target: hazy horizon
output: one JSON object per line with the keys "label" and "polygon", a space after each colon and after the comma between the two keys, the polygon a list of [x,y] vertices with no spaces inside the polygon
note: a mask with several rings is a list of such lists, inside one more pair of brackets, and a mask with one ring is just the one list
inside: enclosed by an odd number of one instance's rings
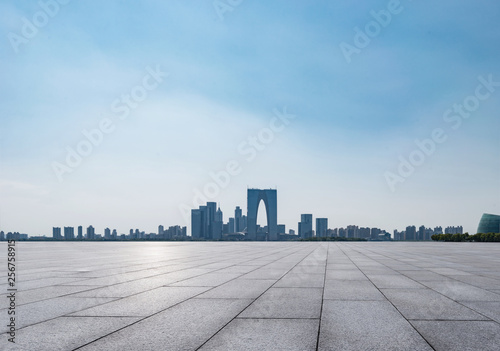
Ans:
{"label": "hazy horizon", "polygon": [[[402,231],[407,226],[464,226],[464,232],[475,233],[482,213],[500,214],[500,46],[500,2],[441,1],[435,4],[405,0],[330,2],[281,1],[272,2],[239,1],[99,2],[56,1],[24,2],[9,0],[0,3],[2,102],[0,109],[0,231],[17,231],[34,235],[51,235],[52,226],[94,226],[99,234],[107,227],[126,234],[131,227],[155,233],[159,224],[189,226],[187,209],[198,207],[197,194],[220,204],[226,223],[239,205],[246,215],[246,188],[278,188],[278,222],[296,230],[302,212],[328,218],[330,228],[352,225]],[[264,224],[262,206],[259,223]]]}

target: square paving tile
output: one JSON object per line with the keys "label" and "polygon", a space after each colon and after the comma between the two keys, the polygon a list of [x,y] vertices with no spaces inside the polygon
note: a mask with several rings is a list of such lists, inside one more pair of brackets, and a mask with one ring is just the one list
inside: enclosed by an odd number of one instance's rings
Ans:
{"label": "square paving tile", "polygon": [[324,294],[324,299],[343,300],[387,300],[376,287],[369,281],[361,281],[331,280],[327,280],[325,285]]}
{"label": "square paving tile", "polygon": [[258,351],[267,350],[294,351],[315,350],[317,336],[319,325],[319,320],[289,319],[241,319],[237,318],[230,323],[203,346],[200,350],[206,351],[210,350],[213,351],[218,350],[222,351],[233,350]]}
{"label": "square paving tile", "polygon": [[388,301],[332,301],[324,300],[318,350],[379,350],[383,351],[392,350],[397,351],[406,350],[410,351],[421,350],[433,350],[428,344]]}
{"label": "square paving tile", "polygon": [[500,347],[500,326],[497,322],[481,321],[413,321],[411,322],[423,337],[438,351],[498,351]]}
{"label": "square paving tile", "polygon": [[401,313],[408,319],[443,320],[443,319],[454,320],[483,320],[487,318],[468,308],[430,289],[381,289],[382,292],[390,302],[392,302]]}
{"label": "square paving tile", "polygon": [[251,301],[243,299],[198,299],[194,298],[179,304],[171,308],[143,320],[84,347],[80,350],[113,351],[132,351],[185,350],[195,350],[212,337],[218,331],[240,313]]}
{"label": "square paving tile", "polygon": [[155,289],[117,300],[93,307],[71,314],[73,316],[143,316],[145,317],[161,311],[178,303],[200,294],[211,288],[208,287],[160,287]]}
{"label": "square paving tile", "polygon": [[321,309],[323,288],[271,288],[255,301],[244,311],[237,317],[246,318],[319,318]]}

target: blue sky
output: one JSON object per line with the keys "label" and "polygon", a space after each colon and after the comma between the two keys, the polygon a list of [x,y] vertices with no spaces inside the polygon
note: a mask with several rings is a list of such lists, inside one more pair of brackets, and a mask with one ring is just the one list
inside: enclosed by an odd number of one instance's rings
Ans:
{"label": "blue sky", "polygon": [[[0,5],[0,91],[2,102],[0,106],[0,227],[4,230],[50,235],[52,226],[94,225],[99,233],[108,226],[124,233],[133,228],[156,232],[157,225],[187,224],[183,209],[193,207],[195,194],[212,182],[210,172],[221,172],[231,160],[239,164],[239,172],[209,200],[220,202],[225,221],[239,204],[246,211],[246,187],[278,187],[278,221],[295,230],[301,213],[312,213],[316,217],[328,217],[332,228],[351,224],[401,230],[408,225],[463,225],[465,230],[473,233],[483,212],[500,214],[500,86],[489,93],[454,130],[455,123],[442,119],[447,110],[475,95],[480,76],[500,83],[500,4],[496,1],[388,1],[205,1],[70,1],[66,4],[48,1],[3,1]],[[86,139],[81,132],[96,129],[103,120],[112,121],[113,128],[78,165],[58,178],[53,164],[65,165],[68,151]],[[434,129],[441,129],[447,137],[406,176],[392,186],[386,181],[388,172],[397,176],[400,162],[419,150],[414,141],[431,138]],[[146,76],[155,69],[168,73],[122,121],[111,105],[141,87]],[[249,137],[258,136],[284,108],[295,117],[249,160],[237,148],[243,143],[247,150]],[[368,44],[346,60],[340,44],[355,45],[356,26],[365,34],[375,14],[393,7],[397,9],[385,26],[380,25]],[[34,26],[36,33],[26,38],[24,18]],[[221,3],[232,10],[220,13]]]}

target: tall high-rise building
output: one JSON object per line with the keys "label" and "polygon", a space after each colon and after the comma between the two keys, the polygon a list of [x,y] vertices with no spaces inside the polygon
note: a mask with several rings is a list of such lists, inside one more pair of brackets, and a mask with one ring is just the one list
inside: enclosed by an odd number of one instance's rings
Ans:
{"label": "tall high-rise building", "polygon": [[280,224],[277,226],[278,230],[278,234],[286,234],[286,225],[282,224]]}
{"label": "tall high-rise building", "polygon": [[228,233],[233,234],[231,233],[235,233],[235,219],[232,217],[231,216],[228,220]]}
{"label": "tall high-rise building", "polygon": [[257,219],[260,200],[263,201],[266,209],[267,225],[267,240],[274,241],[278,240],[277,219],[277,193],[276,189],[247,189],[247,234],[250,240],[257,240]]}
{"label": "tall high-rise building", "polygon": [[243,230],[244,229],[242,226],[242,211],[240,207],[241,206],[237,206],[235,210],[235,217],[234,215],[235,221],[235,232],[239,232]]}
{"label": "tall high-rise building", "polygon": [[112,239],[116,240],[117,238],[117,230],[115,229],[113,229],[112,234]]}
{"label": "tall high-rise building", "polygon": [[327,236],[328,226],[328,219],[326,218],[316,218],[316,237],[325,237]]}
{"label": "tall high-rise building", "polygon": [[358,226],[354,225],[348,225],[346,229],[346,237],[349,238],[358,238],[359,236],[359,232],[358,234],[359,229]]}
{"label": "tall high-rise building", "polygon": [[64,227],[64,239],[67,240],[73,240],[75,239],[74,232],[74,227]]}
{"label": "tall high-rise building", "polygon": [[370,228],[366,227],[360,227],[358,230],[358,238],[369,239],[370,237],[371,232]]}
{"label": "tall high-rise building", "polygon": [[202,238],[202,211],[199,209],[192,209],[191,212],[191,235],[193,239],[198,239]]}
{"label": "tall high-rise building", "polygon": [[62,239],[61,232],[61,228],[59,227],[53,227],[53,239],[57,240],[61,240]]}
{"label": "tall high-rise building", "polygon": [[463,234],[463,227],[461,226],[449,226],[445,228],[445,234]]}
{"label": "tall high-rise building", "polygon": [[206,206],[208,211],[208,231],[206,235],[205,236],[206,239],[214,239],[214,236],[216,236],[216,230],[215,226],[217,207],[217,203],[215,202],[207,202]]}
{"label": "tall high-rise building", "polygon": [[300,239],[301,238],[311,238],[313,235],[313,215],[311,214],[301,214],[301,220],[298,224],[298,230]]}
{"label": "tall high-rise building", "polygon": [[87,229],[87,240],[94,240],[95,238],[95,230],[93,226],[91,224]]}
{"label": "tall high-rise building", "polygon": [[219,207],[215,215],[215,219],[213,223],[211,228],[212,230],[212,235],[211,239],[214,240],[218,240],[222,238],[223,224],[223,213]]}
{"label": "tall high-rise building", "polygon": [[0,231],[0,241],[4,241],[5,240],[5,236],[4,231]]}
{"label": "tall high-rise building", "polygon": [[164,227],[163,225],[159,225],[158,228],[158,236],[161,238],[165,237],[164,236]]}
{"label": "tall high-rise building", "polygon": [[405,233],[404,240],[417,240],[416,227],[414,226],[407,226],[406,229]]}
{"label": "tall high-rise building", "polygon": [[79,240],[83,240],[83,228],[82,226],[78,226],[78,232],[77,239]]}
{"label": "tall high-rise building", "polygon": [[110,228],[105,228],[104,233],[104,238],[107,239],[111,239],[111,232]]}
{"label": "tall high-rise building", "polygon": [[441,226],[436,226],[438,227],[435,227],[433,231],[435,235],[436,234],[443,234],[443,231]]}
{"label": "tall high-rise building", "polygon": [[425,226],[423,225],[421,226],[420,226],[418,231],[417,240],[421,241],[425,240]]}
{"label": "tall high-rise building", "polygon": [[380,233],[382,232],[381,229],[377,228],[371,228],[370,237],[373,240],[377,240],[379,236]]}

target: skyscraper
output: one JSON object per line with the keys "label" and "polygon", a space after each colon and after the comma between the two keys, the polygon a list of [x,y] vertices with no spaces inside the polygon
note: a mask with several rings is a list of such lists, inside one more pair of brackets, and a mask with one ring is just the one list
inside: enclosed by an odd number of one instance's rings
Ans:
{"label": "skyscraper", "polygon": [[95,230],[93,226],[91,224],[87,229],[87,240],[94,240],[95,238]]}
{"label": "skyscraper", "polygon": [[328,224],[328,219],[326,218],[316,218],[316,237],[325,237],[327,236]]}
{"label": "skyscraper", "polygon": [[74,227],[64,227],[64,239],[67,240],[73,240],[75,239],[74,232]]}
{"label": "skyscraper", "polygon": [[239,232],[243,230],[244,229],[242,226],[242,211],[240,207],[241,206],[237,206],[235,210],[235,232]]}
{"label": "skyscraper", "polygon": [[247,234],[250,240],[257,240],[257,219],[259,204],[261,200],[263,201],[266,209],[267,225],[268,228],[267,233],[267,239],[273,241],[278,240],[277,225],[277,193],[276,189],[247,189]]}
{"label": "skyscraper", "polygon": [[216,236],[215,229],[215,224],[217,208],[217,203],[215,202],[207,202],[206,206],[208,211],[208,231],[205,235],[206,240],[207,239],[214,239],[214,236]]}
{"label": "skyscraper", "polygon": [[416,240],[417,237],[416,232],[416,227],[414,226],[407,226],[406,228],[404,240]]}
{"label": "skyscraper", "polygon": [[61,228],[59,227],[53,227],[53,239],[57,240],[61,240],[62,239],[61,234]]}
{"label": "skyscraper", "polygon": [[421,241],[425,240],[425,225],[424,227],[423,225],[419,227],[418,233],[417,240]]}
{"label": "skyscraper", "polygon": [[83,228],[82,226],[78,226],[78,234],[77,238],[78,240],[82,240],[83,238]]}
{"label": "skyscraper", "polygon": [[231,216],[228,220],[228,233],[230,234],[235,233],[235,219],[232,217]]}
{"label": "skyscraper", "polygon": [[302,238],[311,238],[313,235],[313,218],[312,214],[301,214],[301,220],[298,224],[299,237]]}
{"label": "skyscraper", "polygon": [[202,213],[200,209],[192,209],[191,212],[191,234],[192,238],[197,239],[202,238]]}

